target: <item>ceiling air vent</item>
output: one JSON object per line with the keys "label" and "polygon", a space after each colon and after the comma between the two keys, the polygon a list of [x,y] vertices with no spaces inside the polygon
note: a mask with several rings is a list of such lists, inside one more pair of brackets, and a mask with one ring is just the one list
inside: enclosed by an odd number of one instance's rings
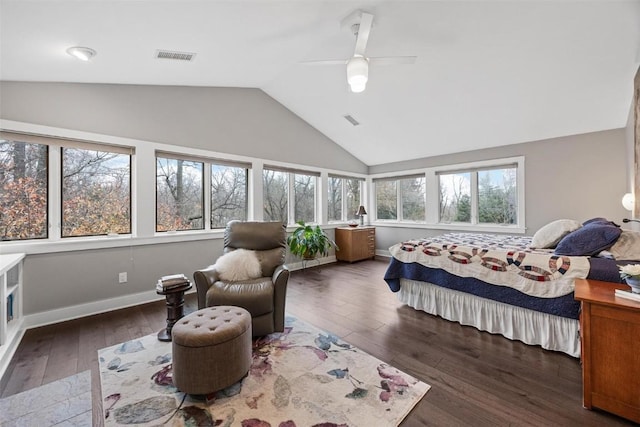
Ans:
{"label": "ceiling air vent", "polygon": [[356,120],[350,115],[345,115],[344,118],[350,123],[354,126],[358,126],[360,123]]}
{"label": "ceiling air vent", "polygon": [[158,59],[165,59],[183,61],[193,61],[197,53],[187,52],[172,51],[164,50],[156,50],[156,55],[154,56]]}

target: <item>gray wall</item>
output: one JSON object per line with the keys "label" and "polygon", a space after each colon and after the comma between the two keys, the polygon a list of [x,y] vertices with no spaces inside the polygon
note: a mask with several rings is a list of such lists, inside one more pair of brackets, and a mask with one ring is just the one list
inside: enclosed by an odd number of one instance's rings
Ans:
{"label": "gray wall", "polygon": [[367,166],[259,89],[131,85],[56,83],[6,82],[0,82],[1,118],[35,124],[190,147],[259,158],[359,173],[367,173]]}
{"label": "gray wall", "polygon": [[[486,149],[370,167],[370,174],[388,172],[524,155],[525,159],[525,180],[526,234],[531,235],[544,225],[556,219],[569,218],[581,221],[594,217],[605,217],[621,224],[621,220],[630,213],[621,206],[621,198],[628,191],[627,158],[627,133],[625,129],[613,130]],[[431,230],[404,228],[378,227],[376,234],[376,246],[378,250],[385,250],[399,241],[411,238],[441,234],[445,230]]]}
{"label": "gray wall", "polygon": [[[218,255],[222,252],[222,239],[217,239],[116,248],[28,255],[25,259],[24,268],[24,314],[31,314],[66,307],[153,290],[156,282],[161,276],[178,273],[183,273],[190,277],[195,270],[213,264]],[[128,272],[128,282],[120,285],[117,280],[119,272]]]}

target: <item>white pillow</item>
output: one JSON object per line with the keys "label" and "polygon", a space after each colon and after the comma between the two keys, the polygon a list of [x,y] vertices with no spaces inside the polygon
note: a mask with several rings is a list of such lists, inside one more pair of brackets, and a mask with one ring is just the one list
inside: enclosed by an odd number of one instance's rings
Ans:
{"label": "white pillow", "polygon": [[539,229],[534,235],[532,239],[531,247],[541,249],[550,248],[554,248],[564,236],[578,229],[582,226],[580,222],[568,219],[561,219],[552,222]]}
{"label": "white pillow", "polygon": [[262,276],[261,267],[257,255],[254,251],[242,249],[237,249],[227,253],[218,258],[214,266],[218,272],[221,279],[225,281],[240,281],[258,278]]}
{"label": "white pillow", "polygon": [[614,256],[616,260],[640,260],[640,232],[627,230],[623,230],[620,236],[609,250],[610,253]]}

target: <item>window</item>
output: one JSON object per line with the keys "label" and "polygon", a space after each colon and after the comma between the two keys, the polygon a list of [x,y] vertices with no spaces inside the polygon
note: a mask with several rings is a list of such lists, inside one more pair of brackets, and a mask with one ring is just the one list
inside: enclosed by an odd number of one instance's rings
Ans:
{"label": "window", "polygon": [[501,224],[517,224],[517,171],[515,167],[478,171],[478,223]]}
{"label": "window", "polygon": [[402,211],[402,220],[407,221],[425,221],[425,200],[426,196],[425,189],[425,176],[419,176],[417,177],[405,178],[400,180],[400,196]]}
{"label": "window", "polygon": [[315,212],[316,212],[315,191],[316,177],[314,176],[295,173],[294,175],[294,222],[302,221],[306,223],[316,221]]}
{"label": "window", "polygon": [[317,175],[311,172],[297,171],[272,167],[265,167],[263,171],[263,213],[265,221],[281,221],[286,224],[291,224],[298,221],[311,222],[316,222],[316,199]]}
{"label": "window", "polygon": [[328,181],[328,218],[329,222],[346,221],[355,218],[355,213],[360,205],[361,184],[362,180],[357,178],[335,177],[329,176]]}
{"label": "window", "polygon": [[230,220],[246,220],[248,205],[247,201],[248,195],[248,169],[244,167],[240,167],[211,164],[211,228],[220,228],[225,227]]}
{"label": "window", "polygon": [[280,221],[284,223],[288,223],[288,173],[267,169],[263,169],[263,208],[265,221]]}
{"label": "window", "polygon": [[394,220],[398,219],[397,212],[397,180],[381,180],[375,182],[376,198],[376,218],[379,220]]}
{"label": "window", "polygon": [[48,237],[47,217],[48,205],[48,149],[47,145],[17,141],[2,136],[0,142],[0,241],[13,240],[39,239]]}
{"label": "window", "polygon": [[90,236],[112,234],[127,234],[131,232],[131,166],[131,155],[107,151],[100,149],[62,147],[62,222],[62,237]]}
{"label": "window", "polygon": [[421,175],[406,177],[375,180],[376,198],[376,219],[381,220],[416,221],[421,222],[425,222],[425,206],[426,194],[425,177]]}
{"label": "window", "polygon": [[342,216],[343,208],[342,202],[343,198],[343,179],[336,177],[328,177],[328,221],[339,221],[343,220],[343,214]]}
{"label": "window", "polygon": [[459,223],[514,225],[518,225],[518,165],[508,165],[503,167],[488,168],[439,174],[440,211],[440,222],[447,223],[461,222]]}
{"label": "window", "polygon": [[346,220],[353,219],[358,209],[361,204],[361,193],[363,180],[354,178],[344,179],[345,188],[346,192],[346,214],[342,217]]}
{"label": "window", "polygon": [[471,176],[469,172],[443,174],[439,175],[439,194],[440,222],[450,223],[451,222],[460,222],[469,223],[471,220]]}
{"label": "window", "polygon": [[204,228],[203,181],[204,162],[157,156],[156,161],[156,231],[193,230]]}

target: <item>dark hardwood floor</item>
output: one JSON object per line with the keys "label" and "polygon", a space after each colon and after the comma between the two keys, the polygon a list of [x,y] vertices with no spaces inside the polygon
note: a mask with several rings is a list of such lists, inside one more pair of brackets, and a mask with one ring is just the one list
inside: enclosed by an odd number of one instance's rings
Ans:
{"label": "dark hardwood floor", "polygon": [[[526,425],[543,426],[621,426],[634,424],[605,412],[583,410],[581,403],[581,368],[578,360],[563,354],[547,351],[444,320],[402,305],[382,280],[387,264],[381,261],[364,261],[352,264],[341,263],[292,272],[288,287],[287,306],[288,313],[335,334],[372,355],[430,384],[432,388],[404,421],[402,426],[455,426],[459,425],[488,426]],[[159,331],[165,325],[166,311],[164,302],[157,302],[34,329],[27,331],[0,385],[0,396],[5,397],[89,369],[92,373],[92,393],[95,425],[102,425],[102,413],[97,356],[98,349]],[[197,309],[195,294],[186,296],[185,314]]]}

